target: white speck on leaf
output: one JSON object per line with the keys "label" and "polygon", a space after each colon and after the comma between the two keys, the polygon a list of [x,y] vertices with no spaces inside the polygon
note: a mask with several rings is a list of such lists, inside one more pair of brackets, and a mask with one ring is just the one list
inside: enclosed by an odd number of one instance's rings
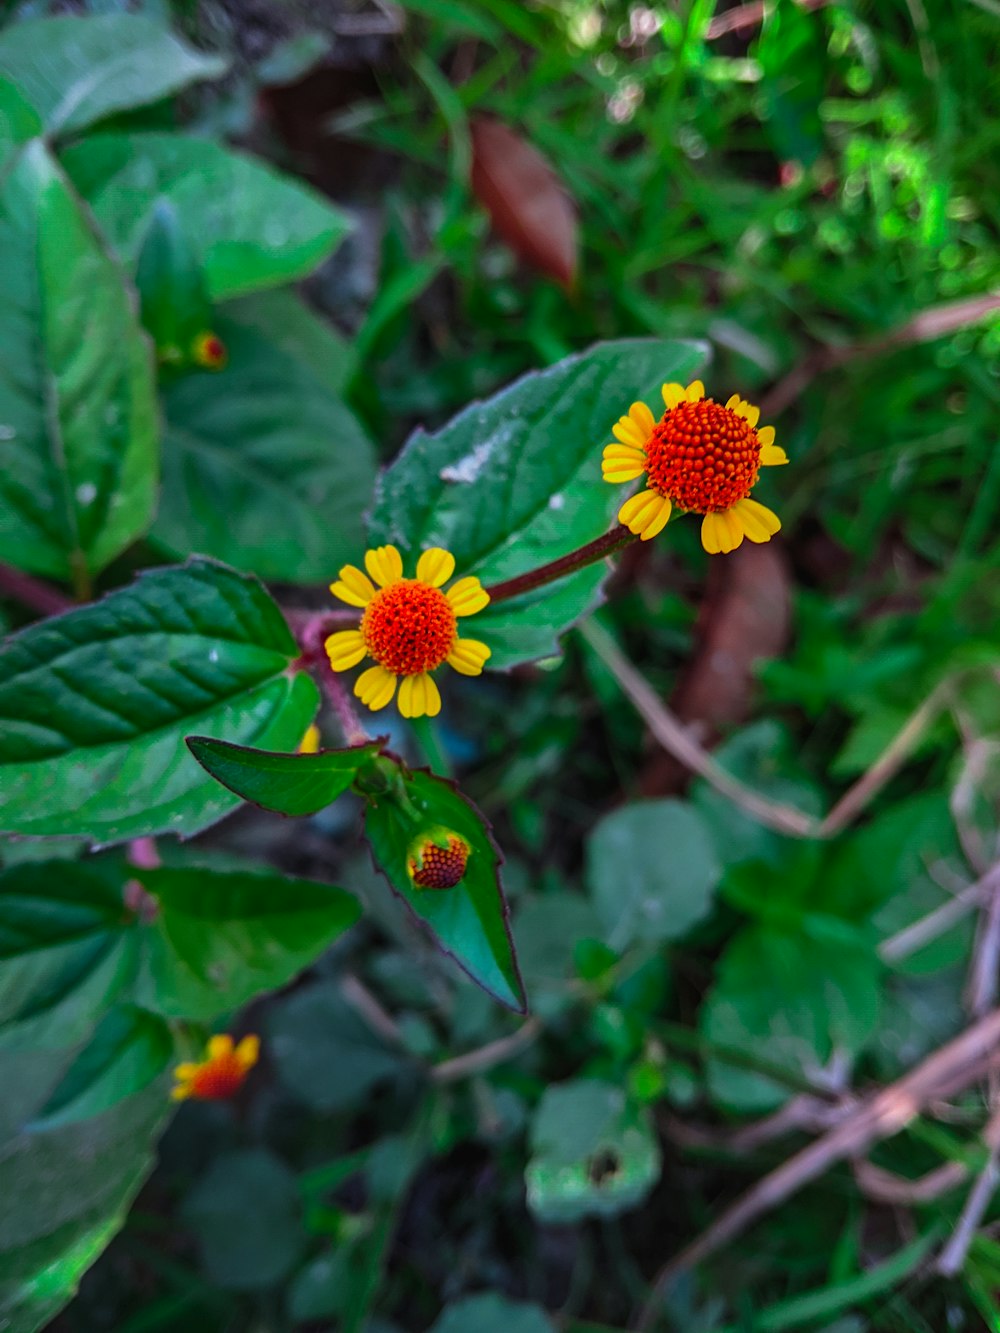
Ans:
{"label": "white speck on leaf", "polygon": [[76,489],[75,494],[76,501],[82,508],[91,505],[97,497],[97,487],[92,483],[81,483]]}
{"label": "white speck on leaf", "polygon": [[563,509],[565,505],[565,496],[561,493],[555,493],[549,498],[548,507],[553,510],[558,511]]}
{"label": "white speck on leaf", "polygon": [[217,663],[219,658],[218,650],[213,648],[209,653],[208,659],[210,663]]}
{"label": "white speck on leaf", "polygon": [[8,442],[14,440],[17,434],[15,427],[5,424],[0,424],[0,442]]}
{"label": "white speck on leaf", "polygon": [[441,481],[470,484],[476,480],[488,461],[498,439],[494,438],[478,444],[475,448],[456,463],[442,468],[439,474]]}

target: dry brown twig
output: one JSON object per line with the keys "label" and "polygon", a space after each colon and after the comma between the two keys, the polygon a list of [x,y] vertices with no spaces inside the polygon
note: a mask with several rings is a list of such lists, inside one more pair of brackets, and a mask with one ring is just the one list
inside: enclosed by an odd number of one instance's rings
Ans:
{"label": "dry brown twig", "polygon": [[963,1089],[976,1080],[987,1057],[990,1069],[1000,1064],[1000,1009],[996,1009],[932,1054],[902,1078],[866,1099],[849,1117],[776,1168],[727,1208],[706,1231],[659,1269],[649,1296],[632,1326],[641,1333],[648,1331],[656,1320],[664,1290],[680,1273],[703,1261],[841,1161],[867,1156],[872,1146],[904,1129],[931,1101]]}

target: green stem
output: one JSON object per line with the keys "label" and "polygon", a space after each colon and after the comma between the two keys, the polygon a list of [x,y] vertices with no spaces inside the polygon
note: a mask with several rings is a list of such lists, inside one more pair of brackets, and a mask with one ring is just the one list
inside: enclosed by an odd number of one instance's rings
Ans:
{"label": "green stem", "polygon": [[601,560],[638,540],[638,536],[619,524],[600,537],[561,557],[537,568],[487,588],[492,604],[507,600],[560,579]]}
{"label": "green stem", "polygon": [[419,747],[431,771],[439,776],[452,777],[451,767],[441,742],[436,726],[430,717],[424,716],[410,719],[410,725]]}

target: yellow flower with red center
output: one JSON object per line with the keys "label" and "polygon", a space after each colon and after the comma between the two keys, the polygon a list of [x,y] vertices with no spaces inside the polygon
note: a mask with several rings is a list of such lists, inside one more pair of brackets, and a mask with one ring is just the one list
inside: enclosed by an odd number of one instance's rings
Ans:
{"label": "yellow flower with red center", "polygon": [[774,427],[757,427],[760,411],[734,393],[724,406],[704,397],[704,384],[697,380],[685,388],[675,383],[664,384],[662,390],[666,411],[658,423],[646,403],[636,402],[612,429],[617,442],[605,446],[601,468],[606,482],[626,484],[645,474],[647,488],[628,499],[619,510],[618,521],[645,541],[655,536],[668,523],[674,504],[681,510],[703,515],[701,535],[704,548],[710,553],[731,552],[746,538],[757,543],[767,542],[780,528],[780,520],[771,510],[749,497],[761,467],[788,463],[786,452],[774,443]]}
{"label": "yellow flower with red center", "polygon": [[490,599],[476,576],[460,578],[445,592],[442,587],[454,574],[455,558],[444,548],[429,548],[419,556],[415,578],[404,578],[402,557],[392,544],[366,551],[364,562],[367,574],[351,564],[342,568],[330,591],[345,603],[364,609],[359,628],[335,633],[324,642],[332,669],[339,672],[352,668],[368,655],[377,663],[363,672],[355,684],[354,694],[373,711],[391,703],[399,683],[398,708],[405,718],[438,715],[441,705],[440,692],[430,673],[445,663],[463,675],[479,676],[492,650],[479,640],[458,637],[458,619],[484,610]]}
{"label": "yellow flower with red center", "polygon": [[246,1035],[236,1047],[228,1033],[209,1038],[205,1059],[200,1062],[187,1062],[179,1064],[173,1072],[177,1081],[171,1095],[174,1100],[196,1099],[201,1100],[223,1100],[233,1097],[240,1089],[249,1071],[258,1062],[260,1045],[257,1035]]}
{"label": "yellow flower with red center", "polygon": [[420,835],[412,842],[408,851],[407,864],[411,880],[416,888],[442,890],[454,888],[464,876],[471,849],[467,841],[452,830],[435,828]]}

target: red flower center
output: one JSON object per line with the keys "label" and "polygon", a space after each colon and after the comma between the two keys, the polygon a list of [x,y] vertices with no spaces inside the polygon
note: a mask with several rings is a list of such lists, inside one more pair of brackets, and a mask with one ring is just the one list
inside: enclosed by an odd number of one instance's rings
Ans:
{"label": "red flower center", "polygon": [[458,835],[450,834],[447,847],[438,846],[433,840],[427,840],[420,849],[419,866],[416,858],[411,858],[408,864],[411,877],[416,887],[442,890],[451,888],[458,884],[464,875],[470,851],[469,845]]}
{"label": "red flower center", "polygon": [[361,632],[370,655],[389,671],[398,676],[409,676],[432,670],[441,665],[453,648],[457,635],[456,615],[445,595],[438,589],[416,579],[402,579],[379,591],[366,607],[361,624]]}
{"label": "red flower center", "polygon": [[194,1073],[191,1080],[191,1093],[193,1097],[203,1100],[224,1100],[233,1096],[240,1090],[246,1075],[246,1071],[234,1053],[210,1059]]}
{"label": "red flower center", "polygon": [[666,412],[646,444],[648,485],[656,492],[669,498],[682,509],[702,514],[726,510],[749,495],[757,479],[759,468],[760,444],[755,430],[742,416],[709,398],[695,403],[685,402]]}

